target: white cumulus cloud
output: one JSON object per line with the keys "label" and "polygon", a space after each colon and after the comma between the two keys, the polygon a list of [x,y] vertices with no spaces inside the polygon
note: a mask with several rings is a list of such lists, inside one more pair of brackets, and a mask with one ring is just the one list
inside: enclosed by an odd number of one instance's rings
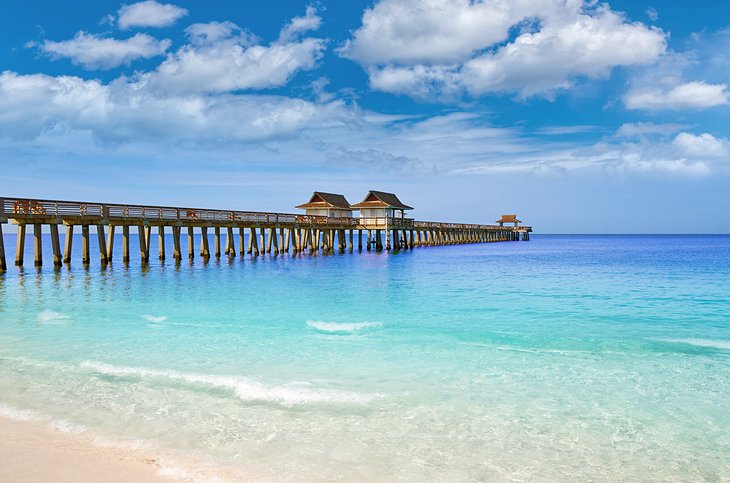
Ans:
{"label": "white cumulus cloud", "polygon": [[119,9],[118,14],[117,24],[119,28],[124,30],[136,27],[164,27],[172,25],[180,18],[188,14],[187,10],[181,7],[171,4],[163,4],[159,3],[154,0],[147,0],[129,5],[124,5]]}
{"label": "white cumulus cloud", "polygon": [[226,92],[247,89],[262,89],[276,87],[286,84],[297,72],[314,68],[324,52],[326,42],[322,39],[309,37],[300,39],[298,35],[318,24],[319,20],[314,21],[313,10],[308,9],[306,17],[296,18],[283,29],[279,39],[266,45],[259,43],[257,38],[230,22],[199,24],[192,25],[185,31],[191,42],[167,57],[155,71],[140,77],[140,82],[156,90],[175,93],[198,92]]}
{"label": "white cumulus cloud", "polygon": [[598,77],[607,75],[614,67],[648,64],[666,50],[666,38],[661,30],[637,22],[631,23],[606,5],[578,0],[489,0],[481,2],[461,0],[382,0],[364,12],[361,26],[339,50],[340,54],[365,66],[374,89],[420,97],[450,97],[465,93],[477,96],[493,93],[516,93],[521,96],[548,95],[571,86],[577,76]]}
{"label": "white cumulus cloud", "polygon": [[700,81],[694,81],[675,85],[669,88],[657,87],[646,87],[631,89],[623,98],[625,106],[630,109],[656,110],[703,109],[728,104],[730,95],[725,84],[710,84]]}
{"label": "white cumulus cloud", "polygon": [[673,144],[682,154],[693,157],[702,158],[718,158],[727,157],[730,152],[730,145],[726,139],[719,139],[708,133],[697,135],[685,132],[681,132],[673,139]]}
{"label": "white cumulus cloud", "polygon": [[167,51],[171,44],[169,39],[159,40],[146,34],[138,33],[127,39],[118,39],[105,37],[80,31],[72,39],[63,41],[54,41],[46,40],[37,47],[53,59],[68,58],[73,63],[88,69],[109,69],[124,65],[128,65],[138,59],[146,59],[161,55]]}

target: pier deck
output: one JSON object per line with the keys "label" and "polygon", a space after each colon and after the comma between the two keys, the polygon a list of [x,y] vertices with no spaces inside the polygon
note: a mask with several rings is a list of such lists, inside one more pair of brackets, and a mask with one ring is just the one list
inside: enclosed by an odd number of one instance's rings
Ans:
{"label": "pier deck", "polygon": [[[91,226],[96,227],[101,263],[112,261],[116,226],[122,230],[122,258],[124,262],[130,261],[129,227],[136,227],[139,236],[140,258],[143,263],[148,261],[152,228],[156,226],[160,260],[166,257],[164,232],[169,227],[173,236],[173,256],[177,261],[182,258],[180,239],[183,228],[187,229],[189,258],[194,258],[194,228],[201,232],[200,253],[202,257],[221,256],[221,229],[226,231],[225,255],[235,255],[237,245],[240,255],[249,254],[255,256],[267,253],[297,253],[340,250],[367,249],[411,249],[415,247],[505,241],[528,240],[533,228],[526,226],[506,226],[419,221],[409,218],[394,218],[332,217],[292,214],[176,207],[132,205],[18,198],[0,198],[0,272],[7,269],[2,234],[2,224],[11,221],[18,226],[16,265],[22,266],[24,261],[26,226],[32,224],[34,236],[34,264],[39,267],[42,263],[42,225],[49,225],[55,265],[70,263],[74,227],[80,226],[82,235],[82,263],[90,263],[89,232]],[[59,225],[66,227],[63,254],[60,246]],[[214,246],[211,254],[208,236],[209,227],[214,231]],[[245,231],[249,233],[247,246],[244,250]]]}

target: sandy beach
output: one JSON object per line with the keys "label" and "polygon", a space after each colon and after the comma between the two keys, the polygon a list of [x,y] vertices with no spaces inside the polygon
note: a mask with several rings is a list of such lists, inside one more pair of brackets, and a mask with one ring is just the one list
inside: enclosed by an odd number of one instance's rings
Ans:
{"label": "sandy beach", "polygon": [[0,416],[0,482],[119,482],[148,482],[173,481],[174,478],[167,478],[158,473],[160,466],[154,458],[147,458],[137,451],[116,447],[104,447],[95,445],[90,437],[84,434],[68,433],[49,427],[48,423],[40,421],[20,421]]}

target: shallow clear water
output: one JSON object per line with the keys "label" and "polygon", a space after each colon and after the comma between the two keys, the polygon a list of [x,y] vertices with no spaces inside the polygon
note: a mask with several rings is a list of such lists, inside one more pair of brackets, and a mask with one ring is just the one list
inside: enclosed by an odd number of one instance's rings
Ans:
{"label": "shallow clear water", "polygon": [[[73,266],[54,271],[49,253],[42,269],[11,267],[0,281],[0,414],[26,409],[85,430],[188,452],[278,479],[409,480],[728,480],[730,469],[730,236],[543,236],[535,235],[532,241],[428,248],[393,254],[371,252],[272,258],[153,263],[143,270],[135,257],[127,268],[117,260],[109,268]],[[14,236],[6,236],[6,250],[14,246]]]}

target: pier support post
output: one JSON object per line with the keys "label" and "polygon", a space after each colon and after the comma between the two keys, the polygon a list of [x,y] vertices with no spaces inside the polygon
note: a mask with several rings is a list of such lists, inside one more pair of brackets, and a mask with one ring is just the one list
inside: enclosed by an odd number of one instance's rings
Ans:
{"label": "pier support post", "polygon": [[[245,234],[244,229],[243,227],[239,227],[239,253],[242,258],[245,254]],[[247,253],[251,253],[250,249],[250,245],[249,247],[249,252]]]}
{"label": "pier support post", "polygon": [[[268,238],[266,248],[266,253],[271,253],[272,251],[272,247],[275,236],[275,229],[273,228],[269,228]],[[265,230],[262,227],[262,236]]]}
{"label": "pier support post", "polygon": [[149,259],[149,253],[147,249],[148,245],[146,239],[146,228],[142,225],[138,225],[138,232],[140,252],[140,256],[142,263],[147,263]]}
{"label": "pier support post", "polygon": [[227,227],[227,242],[226,255],[232,256],[236,256],[236,251],[234,235],[233,227]]}
{"label": "pier support post", "polygon": [[122,259],[123,263],[128,263],[130,260],[130,247],[129,242],[130,228],[127,224],[122,227]]}
{"label": "pier support post", "polygon": [[188,253],[189,259],[194,259],[194,235],[193,226],[189,226],[187,227],[188,237]]}
{"label": "pier support post", "polygon": [[250,230],[250,242],[252,245],[250,248],[250,252],[248,253],[252,253],[254,256],[258,256],[260,252],[259,251],[258,240],[257,236],[256,227],[251,227]]}
{"label": "pier support post", "polygon": [[15,265],[22,267],[24,262],[25,241],[26,231],[26,226],[27,225],[23,224],[18,225],[16,248],[16,254]]}
{"label": "pier support post", "polygon": [[368,229],[366,234],[367,238],[366,242],[366,247],[367,251],[370,251],[372,247],[371,248],[372,242],[372,230]]}
{"label": "pier support post", "polygon": [[2,229],[2,225],[0,222],[0,272],[5,272],[7,269],[6,259]]}
{"label": "pier support post", "polygon": [[66,232],[64,242],[64,252],[63,263],[70,263],[71,261],[72,248],[73,236],[74,225],[70,224],[66,226]]}
{"label": "pier support post", "polygon": [[362,234],[362,229],[359,229],[358,232],[358,250],[361,251],[362,251],[362,238],[363,232]]}
{"label": "pier support post", "polygon": [[201,227],[201,256],[206,260],[210,258],[209,242],[207,232],[207,227]]}
{"label": "pier support post", "polygon": [[158,237],[158,257],[160,261],[164,261],[166,257],[165,236],[164,225],[158,225],[157,229]]}
{"label": "pier support post", "polygon": [[[251,254],[253,253],[253,248],[254,240],[256,236],[255,230],[252,226],[249,230],[249,239],[247,248],[246,253],[250,255]],[[243,247],[241,248],[242,252],[243,252]]]}
{"label": "pier support post", "polygon": [[270,252],[270,247],[267,252],[266,239],[266,229],[263,227],[261,227],[260,232],[260,253],[263,254]]}
{"label": "pier support post", "polygon": [[[292,232],[293,228],[290,228],[286,230],[285,240],[284,243],[284,247],[283,249],[285,253],[288,253],[290,249],[291,240],[292,236]],[[282,236],[284,236],[284,228],[281,228]]]}
{"label": "pier support post", "polygon": [[107,258],[110,263],[113,258],[113,252],[115,233],[115,225],[108,225],[107,244]]}
{"label": "pier support post", "polygon": [[221,254],[220,231],[220,227],[215,227],[214,230],[214,242],[215,256],[216,258],[220,258]]}
{"label": "pier support post", "polygon": [[349,241],[348,248],[350,252],[352,252],[354,248],[354,229],[350,229],[349,234]]}
{"label": "pier support post", "polygon": [[146,254],[146,260],[149,261],[149,256],[151,240],[152,227],[150,226],[146,226],[145,229]]}
{"label": "pier support post", "polygon": [[99,249],[100,261],[102,265],[106,264],[108,262],[106,250],[106,243],[104,229],[104,225],[97,225],[97,236]]}
{"label": "pier support post", "polygon": [[300,250],[300,229],[295,226],[289,229],[289,237],[292,238],[293,236],[292,244],[293,242],[292,251],[293,254],[297,254]]}
{"label": "pier support post", "polygon": [[7,269],[6,259],[2,229],[2,225],[0,222],[0,272],[5,272]]}
{"label": "pier support post", "polygon": [[34,266],[38,267],[42,266],[42,238],[41,229],[42,225],[37,222],[34,226]]}
{"label": "pier support post", "polygon": [[173,257],[176,261],[180,262],[182,258],[181,251],[181,226],[172,226],[173,236]]}
{"label": "pier support post", "polygon": [[271,246],[273,243],[273,248],[272,248],[274,256],[279,254],[279,237],[277,234],[277,229],[275,228],[271,228],[270,235],[269,245]]}
{"label": "pier support post", "polygon": [[82,263],[87,266],[90,262],[90,257],[89,234],[89,225],[81,225],[82,233]]}

